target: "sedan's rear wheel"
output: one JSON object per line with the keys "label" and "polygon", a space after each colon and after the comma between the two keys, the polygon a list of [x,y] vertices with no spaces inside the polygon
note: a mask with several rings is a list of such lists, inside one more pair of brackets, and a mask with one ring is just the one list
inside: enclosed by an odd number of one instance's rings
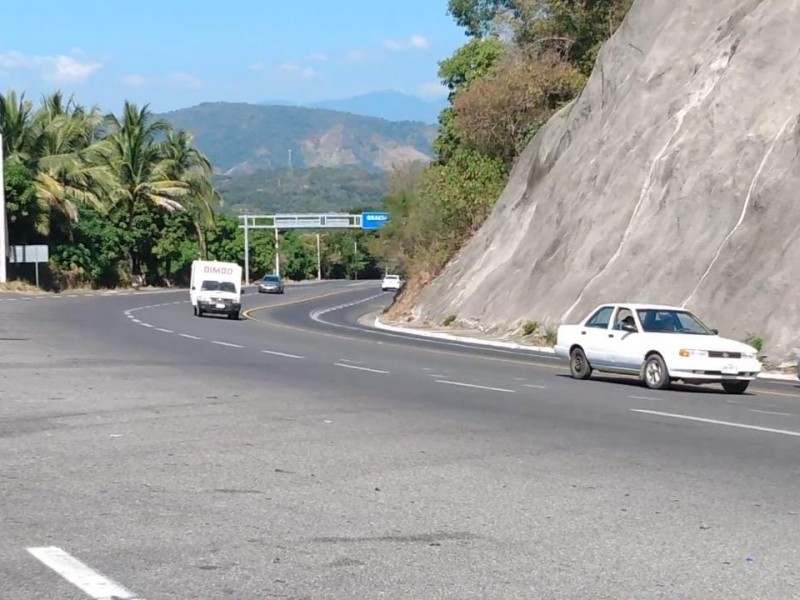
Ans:
{"label": "sedan's rear wheel", "polygon": [[643,375],[644,381],[647,386],[652,389],[667,389],[670,385],[670,380],[668,371],[665,363],[662,357],[656,353],[647,358],[644,366]]}
{"label": "sedan's rear wheel", "polygon": [[592,372],[592,368],[588,361],[582,348],[576,346],[570,354],[570,370],[572,378],[584,380],[589,378]]}

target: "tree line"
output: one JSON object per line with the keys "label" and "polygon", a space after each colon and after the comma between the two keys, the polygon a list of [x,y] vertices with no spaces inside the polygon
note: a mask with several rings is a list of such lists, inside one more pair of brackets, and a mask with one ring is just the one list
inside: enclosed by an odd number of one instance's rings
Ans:
{"label": "tree line", "polygon": [[406,297],[409,301],[435,276],[488,218],[519,155],[544,124],[581,92],[592,70],[602,44],[615,32],[632,4],[632,0],[448,0],[448,12],[465,31],[467,42],[439,64],[439,77],[449,91],[449,104],[439,116],[439,133],[434,143],[436,161],[424,167],[410,167],[393,173],[385,203],[391,220],[370,247],[382,262],[407,273]]}
{"label": "tree line", "polygon": [[[155,117],[148,107],[125,101],[120,115],[102,113],[98,107],[86,107],[57,91],[42,98],[39,106],[13,91],[0,95],[0,131],[3,141],[8,238],[10,245],[47,244],[51,259],[45,270],[45,284],[56,289],[125,286],[140,278],[152,285],[185,284],[192,260],[199,258],[244,262],[243,236],[237,218],[222,213],[223,198],[213,184],[211,161],[194,146],[192,136]],[[369,252],[365,232],[324,233],[322,237],[322,277],[373,277],[379,274],[378,262]],[[282,274],[292,279],[314,278],[317,274],[316,236],[287,231],[281,235],[279,247]],[[251,274],[272,273],[276,250],[273,232],[251,232]],[[33,265],[11,264],[10,277],[32,281]]]}

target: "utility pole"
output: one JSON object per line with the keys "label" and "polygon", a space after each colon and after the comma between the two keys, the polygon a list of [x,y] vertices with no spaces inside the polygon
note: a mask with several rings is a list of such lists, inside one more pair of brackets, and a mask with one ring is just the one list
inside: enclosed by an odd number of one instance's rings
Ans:
{"label": "utility pole", "polygon": [[290,149],[288,149],[288,167],[290,172],[292,172],[293,168],[292,161],[292,150]]}
{"label": "utility pole", "polygon": [[8,249],[7,228],[6,214],[5,191],[4,166],[3,139],[2,134],[0,134],[0,283],[7,283],[7,253]]}

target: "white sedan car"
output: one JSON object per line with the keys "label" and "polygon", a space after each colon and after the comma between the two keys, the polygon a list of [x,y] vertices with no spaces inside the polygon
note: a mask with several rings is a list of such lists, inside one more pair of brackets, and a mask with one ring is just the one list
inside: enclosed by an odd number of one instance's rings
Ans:
{"label": "white sedan car", "polygon": [[383,279],[381,286],[383,291],[393,290],[397,291],[401,288],[402,282],[401,278],[397,275],[391,274],[386,274]]}
{"label": "white sedan car", "polygon": [[569,358],[571,375],[578,379],[587,379],[594,370],[604,372],[639,376],[651,389],[666,389],[674,380],[690,384],[720,383],[727,393],[742,394],[762,370],[756,349],[746,344],[721,337],[686,309],[668,306],[612,303],[599,306],[578,325],[563,325],[558,328],[555,352],[558,357]]}

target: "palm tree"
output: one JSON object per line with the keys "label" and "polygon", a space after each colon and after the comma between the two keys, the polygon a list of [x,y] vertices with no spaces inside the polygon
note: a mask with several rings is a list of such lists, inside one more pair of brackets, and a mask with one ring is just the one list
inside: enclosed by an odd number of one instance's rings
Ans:
{"label": "palm tree", "polygon": [[5,161],[11,164],[22,164],[29,165],[33,158],[34,136],[32,125],[33,106],[30,101],[25,99],[25,93],[19,96],[12,90],[4,95],[0,93],[0,132],[3,138],[3,150]]}
{"label": "palm tree", "polygon": [[41,109],[34,115],[33,126],[37,159],[35,182],[38,197],[50,210],[64,214],[71,221],[78,220],[78,204],[88,204],[102,212],[108,207],[101,193],[101,184],[109,180],[108,166],[96,161],[103,117],[97,106],[87,110],[70,99],[65,103],[62,93],[56,92],[43,98]]}
{"label": "palm tree", "polygon": [[[171,213],[183,208],[179,199],[189,191],[189,185],[177,178],[170,177],[170,163],[165,157],[166,143],[158,137],[167,134],[170,129],[169,124],[162,120],[155,120],[147,105],[140,109],[133,103],[126,101],[120,118],[112,114],[105,117],[110,131],[103,141],[90,147],[91,163],[103,166],[107,176],[100,183],[112,205],[126,212],[128,231],[132,231],[136,210],[145,207],[154,207]],[[132,271],[138,269],[138,262],[130,246],[126,251]]]}
{"label": "palm tree", "polygon": [[207,258],[207,243],[206,232],[216,226],[215,211],[222,203],[222,198],[211,182],[212,168],[209,159],[193,146],[193,136],[182,130],[176,131],[169,131],[166,136],[165,151],[167,173],[170,179],[183,181],[188,187],[188,192],[182,199],[183,208],[191,215],[200,252],[201,258]]}

